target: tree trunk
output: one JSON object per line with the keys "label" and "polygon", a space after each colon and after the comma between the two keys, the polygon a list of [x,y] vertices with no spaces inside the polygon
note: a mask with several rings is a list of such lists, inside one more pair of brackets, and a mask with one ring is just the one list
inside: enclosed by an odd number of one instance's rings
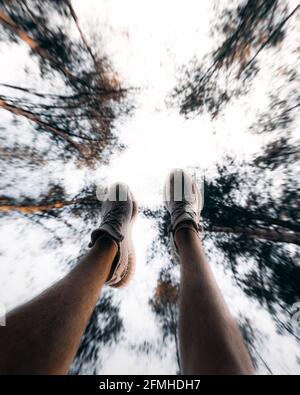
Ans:
{"label": "tree trunk", "polygon": [[259,215],[255,215],[249,214],[249,218],[250,217],[255,220],[261,221],[265,224],[270,227],[275,225],[285,229],[285,231],[290,231],[298,233],[300,233],[300,226],[298,223],[289,221],[287,220],[282,220],[279,218],[271,218],[267,216]]}
{"label": "tree trunk", "polygon": [[290,232],[285,229],[280,229],[276,230],[272,229],[266,229],[249,227],[240,225],[232,227],[225,226],[221,225],[214,225],[209,227],[208,231],[214,233],[224,233],[231,234],[242,235],[248,238],[253,239],[267,240],[275,242],[289,243],[293,244],[300,245],[300,234],[295,232]]}
{"label": "tree trunk", "polygon": [[12,211],[16,211],[25,214],[31,214],[50,211],[56,209],[60,209],[69,206],[77,204],[83,206],[88,204],[93,205],[97,205],[101,203],[95,198],[88,197],[90,198],[81,198],[70,200],[58,200],[47,203],[45,200],[41,202],[34,203],[23,201],[25,202],[16,203],[10,199],[0,199],[0,213],[8,213]]}
{"label": "tree trunk", "polygon": [[86,47],[86,48],[90,55],[93,60],[96,70],[98,66],[97,60],[92,51],[79,24],[78,19],[78,18],[72,5],[71,0],[66,0],[67,4],[70,11],[70,13],[76,25],[78,31],[82,40]]}
{"label": "tree trunk", "polygon": [[251,212],[247,211],[247,209],[239,207],[232,207],[223,205],[223,210],[229,214],[229,217],[236,218],[244,219],[248,223],[249,220],[252,220],[253,227],[258,220],[264,224],[260,226],[268,227],[268,226],[272,227],[275,225],[281,228],[285,228],[286,231],[292,231],[300,234],[300,224],[295,221],[282,219],[279,217],[271,217],[267,215],[254,212],[256,211]]}
{"label": "tree trunk", "polygon": [[3,213],[8,213],[12,211],[17,211],[23,214],[32,214],[40,212],[46,212],[55,209],[59,209],[72,204],[72,202],[63,201],[65,202],[63,202],[59,201],[51,204],[31,204],[9,205],[1,204],[1,201],[0,204],[0,212]]}

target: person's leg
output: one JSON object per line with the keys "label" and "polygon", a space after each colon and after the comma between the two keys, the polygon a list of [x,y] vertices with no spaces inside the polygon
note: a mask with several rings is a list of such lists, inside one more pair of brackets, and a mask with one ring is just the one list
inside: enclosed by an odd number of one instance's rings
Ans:
{"label": "person's leg", "polygon": [[201,230],[199,226],[200,214],[203,198],[197,186],[185,171],[176,168],[170,174],[165,185],[164,193],[166,206],[170,214],[173,245],[173,250],[181,266],[179,330],[181,361],[182,374],[253,374],[253,367],[239,330],[226,305],[214,278],[205,256],[199,235]]}
{"label": "person's leg", "polygon": [[31,301],[17,308],[7,315],[5,327],[0,327],[0,374],[66,374],[79,346],[80,341],[104,283],[114,287],[124,286],[129,281],[134,263],[134,252],[131,237],[131,227],[137,213],[137,205],[126,185],[116,184],[110,188],[102,205],[102,221],[99,228],[94,231],[91,236],[90,251],[67,276]]}
{"label": "person's leg", "polygon": [[231,315],[218,287],[205,256],[202,244],[196,232],[187,228],[182,228],[174,235],[180,258],[181,270],[180,299],[179,331],[182,369],[184,374],[253,374],[254,372],[251,361],[236,323]]}
{"label": "person's leg", "polygon": [[112,263],[117,252],[117,244],[107,237],[98,239],[91,250],[67,276],[28,303],[17,308],[8,314],[5,327],[0,328],[0,374],[66,374],[79,346],[81,337],[83,334],[95,305],[101,289],[109,275]]}

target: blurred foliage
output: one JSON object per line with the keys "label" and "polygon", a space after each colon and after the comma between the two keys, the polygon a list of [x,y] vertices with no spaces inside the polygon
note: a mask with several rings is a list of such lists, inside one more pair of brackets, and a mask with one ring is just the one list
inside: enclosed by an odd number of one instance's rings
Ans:
{"label": "blurred foliage", "polygon": [[[37,133],[47,132],[49,136],[57,148],[58,155],[67,160],[76,158],[87,165],[93,165],[100,159],[104,160],[101,154],[105,148],[116,143],[116,139],[112,132],[113,123],[116,117],[122,113],[127,114],[131,107],[125,101],[126,90],[121,88],[117,75],[112,70],[106,57],[97,55],[89,45],[81,29],[76,15],[70,1],[64,0],[51,1],[47,0],[25,0],[21,2],[16,0],[0,0],[0,23],[2,39],[23,43],[29,47],[31,55],[38,60],[41,77],[50,81],[52,77],[61,78],[65,86],[65,92],[46,93],[37,91],[30,87],[18,86],[11,84],[0,84],[12,93],[10,94],[0,94],[0,107],[19,117],[25,118],[31,121]],[[76,25],[80,35],[80,40],[75,40],[70,33],[70,27],[72,23]]]}
{"label": "blurred foliage", "polygon": [[111,346],[118,341],[123,329],[123,322],[120,316],[119,306],[115,304],[111,291],[105,291],[101,296],[97,303],[83,337],[75,359],[70,369],[70,374],[78,374],[82,373],[91,374],[99,374],[99,370],[101,369],[100,357],[101,353],[101,348]]}
{"label": "blurred foliage", "polygon": [[176,86],[169,99],[171,106],[174,102],[179,104],[181,113],[185,115],[207,112],[215,119],[228,103],[248,93],[252,82],[260,69],[257,59],[261,51],[277,46],[284,40],[287,22],[292,18],[299,9],[299,5],[288,14],[287,2],[283,0],[246,0],[235,8],[225,9],[220,15],[215,18],[211,34],[217,36],[216,42],[221,41],[218,47],[214,49],[200,62],[196,59],[192,59],[189,65],[182,68],[178,85]]}
{"label": "blurred foliage", "polygon": [[153,296],[149,301],[150,306],[157,318],[160,325],[162,336],[162,342],[166,348],[168,340],[173,342],[176,351],[177,373],[180,374],[180,360],[179,351],[178,328],[178,308],[179,288],[179,284],[172,275],[172,271],[170,267],[165,267],[160,271],[155,291]]}

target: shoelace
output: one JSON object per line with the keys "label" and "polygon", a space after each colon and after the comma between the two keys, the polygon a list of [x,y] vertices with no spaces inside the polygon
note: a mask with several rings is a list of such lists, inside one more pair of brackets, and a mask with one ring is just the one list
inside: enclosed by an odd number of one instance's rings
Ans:
{"label": "shoelace", "polygon": [[107,212],[103,218],[102,225],[107,224],[111,225],[111,226],[119,232],[122,226],[122,221],[126,213],[127,209],[127,201],[117,201],[117,203],[112,209]]}
{"label": "shoelace", "polygon": [[176,204],[176,205],[174,209],[171,213],[171,216],[175,218],[182,214],[183,211],[191,217],[191,219],[194,219],[194,216],[197,216],[196,212],[193,209],[190,203],[184,200],[174,203]]}

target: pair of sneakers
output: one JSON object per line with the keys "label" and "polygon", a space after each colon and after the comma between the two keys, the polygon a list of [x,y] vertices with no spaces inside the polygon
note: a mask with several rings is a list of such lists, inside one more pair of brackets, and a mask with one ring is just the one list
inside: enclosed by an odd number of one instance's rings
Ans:
{"label": "pair of sneakers", "polygon": [[[117,253],[107,280],[105,284],[115,287],[121,287],[128,283],[133,274],[135,266],[135,254],[132,239],[132,226],[137,216],[138,206],[132,194],[127,185],[118,183],[111,186],[108,191],[103,202],[101,211],[102,217],[102,221],[99,227],[92,232],[89,246],[92,247],[99,238],[107,237],[111,238],[116,245],[117,249]],[[171,218],[171,235],[174,253],[178,257],[175,241],[175,235],[178,230],[184,228],[189,228],[198,233],[200,232],[200,213],[203,203],[203,199],[197,186],[190,176],[186,172],[181,169],[175,169],[168,175],[164,188],[164,201]]]}

